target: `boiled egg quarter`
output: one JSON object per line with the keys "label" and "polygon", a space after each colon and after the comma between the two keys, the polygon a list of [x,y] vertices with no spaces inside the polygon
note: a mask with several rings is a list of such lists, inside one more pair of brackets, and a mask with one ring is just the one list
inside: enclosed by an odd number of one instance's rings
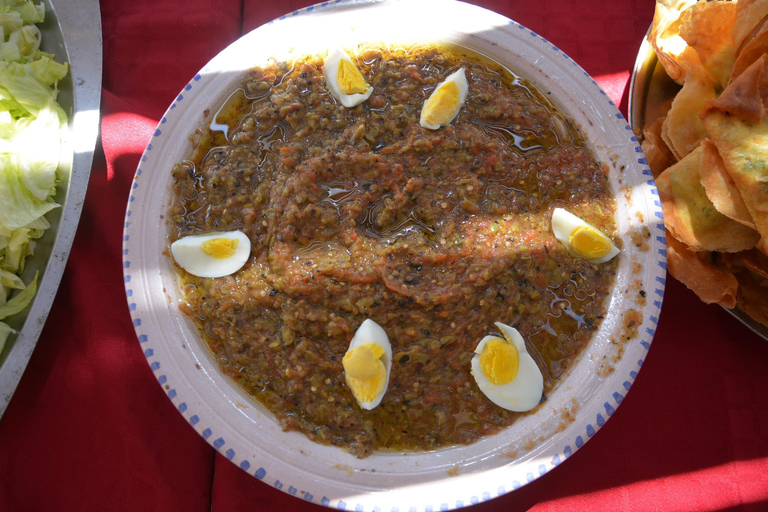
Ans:
{"label": "boiled egg quarter", "polygon": [[177,264],[189,273],[199,277],[214,278],[226,276],[234,273],[244,266],[251,253],[251,244],[249,238],[239,230],[229,232],[215,232],[184,237],[174,242],[171,246],[171,252]]}
{"label": "boiled egg quarter", "polygon": [[385,330],[372,320],[367,319],[361,325],[356,332],[342,361],[345,372],[346,383],[360,407],[369,411],[379,405],[387,389],[391,370],[392,353],[391,344]]}
{"label": "boiled egg quarter", "polygon": [[458,114],[466,99],[468,90],[468,83],[466,77],[464,68],[461,68],[447,77],[444,81],[439,84],[423,105],[420,118],[420,125],[426,128],[435,130],[450,123]]}
{"label": "boiled egg quarter", "polygon": [[553,211],[552,220],[552,227],[556,238],[567,246],[572,253],[592,263],[605,263],[620,253],[618,247],[603,233],[593,226],[567,211],[561,208],[557,208]]}
{"label": "boiled egg quarter", "polygon": [[325,80],[331,95],[345,107],[353,107],[367,100],[373,92],[373,88],[368,84],[357,66],[350,58],[346,52],[339,48],[332,48],[325,59],[323,69]]}
{"label": "boiled egg quarter", "polygon": [[534,360],[527,352],[523,338],[515,328],[498,322],[494,324],[500,329],[503,337],[487,336],[480,341],[471,362],[472,373],[479,388],[493,403],[505,409],[518,412],[529,411],[541,402],[543,391],[543,375]]}

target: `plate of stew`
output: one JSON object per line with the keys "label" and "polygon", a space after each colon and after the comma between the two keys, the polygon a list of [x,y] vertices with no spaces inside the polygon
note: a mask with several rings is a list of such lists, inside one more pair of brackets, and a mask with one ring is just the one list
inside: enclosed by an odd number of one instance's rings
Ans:
{"label": "plate of stew", "polygon": [[[453,509],[506,494],[543,475],[567,459],[609,419],[633,383],[651,343],[663,298],[665,271],[664,225],[654,183],[634,134],[612,101],[574,61],[539,35],[498,14],[459,2],[425,2],[413,5],[395,2],[322,3],[284,16],[238,39],[191,78],[162,118],[136,173],[126,215],[123,264],[129,307],[146,360],[173,404],[197,432],[232,462],[256,478],[301,499],[334,508]],[[473,365],[482,339],[510,340],[509,327],[520,336],[518,375],[529,360],[541,377],[532,403],[523,410],[493,398],[498,382],[486,384]],[[345,356],[368,320],[379,326],[387,339],[386,384],[375,405],[359,400]],[[585,222],[617,251],[613,258],[597,261],[578,252],[573,238],[556,236],[552,218],[562,209]],[[330,52],[340,49],[363,80],[361,103],[345,106],[329,84]],[[451,99],[466,95],[437,127],[424,126],[425,101],[458,73],[464,77]],[[171,245],[212,235],[204,251],[215,258],[189,267]],[[216,274],[220,262],[235,257],[237,243],[247,244],[237,268]],[[320,23],[327,27],[325,41],[301,38]],[[417,26],[426,14],[438,17],[431,29]]]}

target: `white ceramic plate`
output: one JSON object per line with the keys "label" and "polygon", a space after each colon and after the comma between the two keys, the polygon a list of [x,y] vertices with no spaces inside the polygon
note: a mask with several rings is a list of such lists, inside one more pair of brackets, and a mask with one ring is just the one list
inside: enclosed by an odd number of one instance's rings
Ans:
{"label": "white ceramic plate", "polygon": [[[490,499],[516,489],[553,469],[591,438],[624,399],[646,357],[658,321],[666,275],[666,258],[663,222],[654,182],[631,128],[608,97],[578,65],[551,43],[517,23],[484,9],[454,1],[428,0],[417,2],[393,1],[324,3],[286,15],[242,37],[205,66],[184,88],[163,117],[140,162],[128,205],[124,235],[124,273],[129,306],[142,351],[168,397],[199,434],[228,459],[263,482],[309,502],[349,510],[448,510]],[[339,448],[317,445],[298,432],[283,433],[273,416],[222,374],[188,320],[178,311],[179,295],[171,260],[162,254],[168,245],[164,217],[169,201],[170,169],[190,151],[189,132],[205,120],[203,112],[224,100],[246,70],[272,57],[283,58],[318,52],[332,44],[352,45],[362,42],[410,42],[417,40],[454,42],[488,55],[535,83],[580,125],[600,161],[607,165],[617,202],[617,223],[624,247],[606,319],[580,358],[550,396],[546,405],[499,434],[473,444],[423,453],[378,452],[360,461]],[[635,310],[642,321],[636,328],[636,336],[624,342],[626,312]],[[317,41],[320,26],[325,39]],[[305,41],[301,34],[314,35]]]}

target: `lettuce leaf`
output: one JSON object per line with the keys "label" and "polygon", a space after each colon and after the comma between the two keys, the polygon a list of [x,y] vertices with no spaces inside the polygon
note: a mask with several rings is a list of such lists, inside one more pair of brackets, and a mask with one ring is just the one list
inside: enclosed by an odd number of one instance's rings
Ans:
{"label": "lettuce leaf", "polygon": [[0,321],[0,351],[1,353],[4,346],[9,335],[15,331],[6,324]]}
{"label": "lettuce leaf", "polygon": [[24,24],[21,14],[12,10],[11,7],[5,6],[0,7],[0,25],[6,35],[11,33],[16,30],[20,29]]}
{"label": "lettuce leaf", "polygon": [[8,42],[16,45],[21,55],[30,55],[39,50],[41,39],[41,31],[34,25],[26,25],[10,34]]}
{"label": "lettuce leaf", "polygon": [[[32,282],[20,293],[16,295],[11,299],[7,301],[4,305],[0,305],[0,320],[4,319],[20,312],[28,306],[32,300],[36,292],[38,274],[36,273]],[[2,351],[7,339],[11,333],[16,332],[10,326],[3,322],[0,322],[0,352]]]}
{"label": "lettuce leaf", "polygon": [[7,301],[5,305],[0,306],[0,321],[10,316],[20,312],[28,306],[35,294],[37,289],[37,281],[38,273],[36,273],[34,279],[20,292]]}
{"label": "lettuce leaf", "polygon": [[[22,289],[26,288],[23,282],[16,274],[6,270],[0,269],[0,284],[5,288]],[[0,306],[4,305],[5,301],[0,297]]]}

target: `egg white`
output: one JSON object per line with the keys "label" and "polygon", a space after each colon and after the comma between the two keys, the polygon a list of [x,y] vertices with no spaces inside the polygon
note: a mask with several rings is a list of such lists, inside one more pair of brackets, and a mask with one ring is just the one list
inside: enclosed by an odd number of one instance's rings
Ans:
{"label": "egg white", "polygon": [[366,319],[358,329],[350,342],[348,352],[362,345],[369,344],[375,344],[381,346],[385,352],[381,358],[386,370],[385,385],[381,392],[372,401],[358,401],[359,406],[366,410],[370,410],[379,405],[387,391],[391,373],[392,361],[392,352],[391,343],[384,329],[374,321],[370,319]]}
{"label": "egg white", "polygon": [[[189,273],[199,277],[210,278],[217,278],[232,274],[244,266],[251,254],[251,244],[249,238],[242,232],[238,230],[229,232],[214,232],[198,235],[191,235],[175,241],[171,246],[171,252],[176,263]],[[232,256],[223,259],[212,256],[203,251],[202,246],[204,242],[218,238],[222,238],[239,241]]]}
{"label": "egg white", "polygon": [[516,376],[509,383],[500,385],[494,384],[486,378],[480,365],[480,357],[487,342],[498,337],[494,336],[485,336],[478,345],[471,361],[472,373],[479,388],[493,403],[505,409],[517,412],[525,412],[530,410],[540,403],[543,392],[543,375],[537,364],[527,352],[524,340],[516,329],[499,322],[494,323],[501,331],[504,338],[515,346],[518,352],[519,364]]}
{"label": "egg white", "polygon": [[[420,125],[425,128],[436,130],[443,126],[445,126],[454,120],[458,115],[466,100],[468,92],[468,83],[464,68],[461,68],[444,79],[435,89],[430,95],[428,99],[423,103],[420,119]],[[446,122],[439,124],[431,124],[425,118],[430,103],[433,97],[444,87],[450,83],[455,83],[459,90],[458,102],[454,107],[453,115]]]}
{"label": "egg white", "polygon": [[345,107],[350,108],[356,106],[365,101],[371,96],[373,89],[366,81],[366,91],[362,93],[346,94],[341,91],[338,85],[337,78],[340,60],[345,60],[351,63],[356,67],[358,67],[345,51],[337,47],[330,49],[324,61],[323,70],[326,84],[332,96]]}
{"label": "egg white", "polygon": [[[603,263],[608,261],[615,257],[620,251],[610,238],[592,225],[564,209],[560,208],[556,208],[553,212],[551,221],[553,232],[556,238],[567,246],[571,251],[592,263]],[[603,239],[610,244],[609,250],[603,257],[591,259],[582,255],[571,246],[570,241],[571,234],[579,227],[588,227],[600,234]]]}

